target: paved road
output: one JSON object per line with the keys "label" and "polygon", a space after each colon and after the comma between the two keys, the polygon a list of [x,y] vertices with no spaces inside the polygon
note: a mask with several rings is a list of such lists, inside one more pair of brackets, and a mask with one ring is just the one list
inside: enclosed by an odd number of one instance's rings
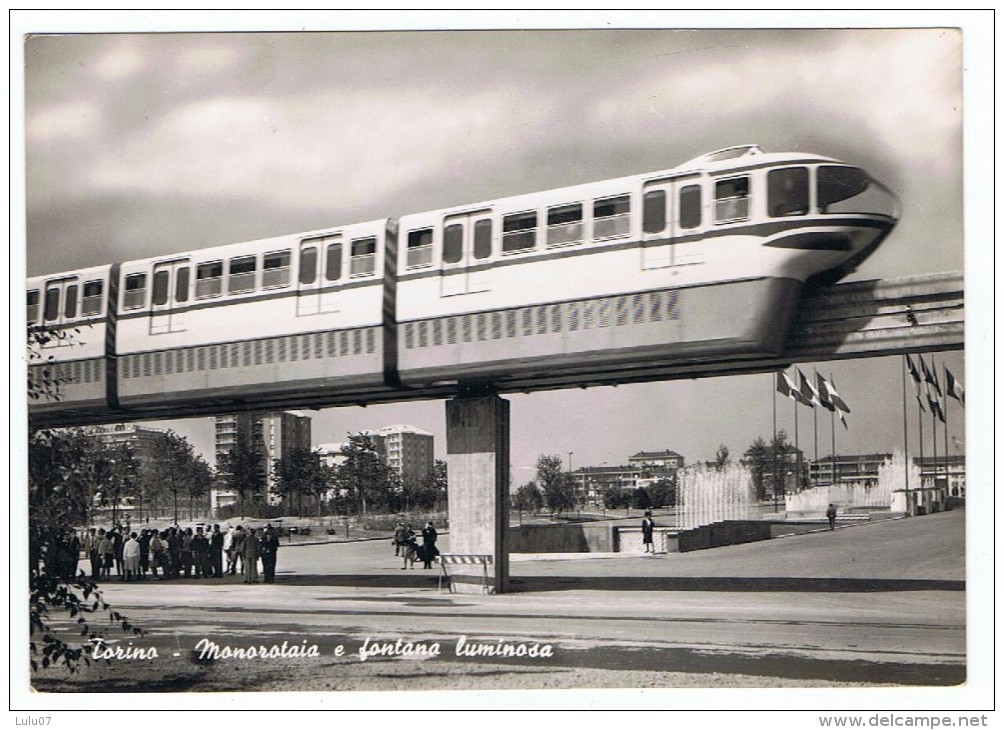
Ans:
{"label": "paved road", "polygon": [[[327,656],[340,644],[356,657],[363,641],[411,641],[416,646],[438,643],[451,660],[459,637],[493,644],[552,645],[553,658],[508,659],[524,666],[737,674],[761,677],[855,683],[953,685],[965,681],[965,615],[964,511],[856,525],[751,544],[681,554],[555,560],[515,555],[511,567],[513,593],[494,596],[453,595],[437,590],[437,570],[401,570],[389,541],[282,547],[276,585],[245,585],[236,579],[105,585],[106,599],[151,632],[140,644],[185,651],[203,637],[231,645],[316,642]],[[352,672],[357,663],[340,665],[340,672]]]}

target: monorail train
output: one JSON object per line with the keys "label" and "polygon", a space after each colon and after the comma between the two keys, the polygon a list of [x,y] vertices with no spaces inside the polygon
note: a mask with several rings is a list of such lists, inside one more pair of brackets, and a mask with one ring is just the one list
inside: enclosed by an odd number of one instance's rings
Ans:
{"label": "monorail train", "polygon": [[54,341],[46,352],[52,372],[62,383],[60,398],[29,403],[32,415],[61,422],[161,417],[259,408],[306,407],[439,397],[487,383],[501,392],[545,387],[559,373],[583,373],[590,384],[613,383],[634,368],[657,368],[671,363],[752,358],[781,354],[803,285],[810,280],[832,283],[855,269],[887,236],[900,216],[896,195],[861,169],[815,154],[762,152],[756,145],[741,145],[703,155],[672,169],[428,212],[28,279],[27,324],[80,330],[69,342]]}

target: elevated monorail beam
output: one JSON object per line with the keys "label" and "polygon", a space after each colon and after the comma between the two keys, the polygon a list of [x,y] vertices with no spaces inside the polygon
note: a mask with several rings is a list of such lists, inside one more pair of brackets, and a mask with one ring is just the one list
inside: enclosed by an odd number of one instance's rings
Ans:
{"label": "elevated monorail beam", "polygon": [[491,382],[440,382],[419,388],[350,393],[297,391],[268,397],[250,392],[247,398],[218,399],[183,405],[151,405],[117,412],[64,408],[37,415],[37,426],[70,426],[126,421],[186,418],[249,411],[316,408],[449,398],[469,392],[525,393],[550,390],[770,372],[797,362],[819,362],[960,349],[964,348],[964,287],[961,273],[939,274],[847,283],[804,290],[784,353],[776,357],[735,359],[676,359],[662,363],[645,360],[633,365],[598,368],[587,359],[543,372],[495,379]]}
{"label": "elevated monorail beam", "polygon": [[853,359],[938,351],[961,350],[964,346],[964,290],[962,273],[950,273],[854,282],[805,290],[783,354],[772,358],[683,362],[603,373],[602,381],[585,368],[579,373],[565,371],[545,380],[538,378],[524,384],[509,381],[500,387],[501,392],[527,391],[678,379],[690,379],[728,375],[770,372],[794,363]]}

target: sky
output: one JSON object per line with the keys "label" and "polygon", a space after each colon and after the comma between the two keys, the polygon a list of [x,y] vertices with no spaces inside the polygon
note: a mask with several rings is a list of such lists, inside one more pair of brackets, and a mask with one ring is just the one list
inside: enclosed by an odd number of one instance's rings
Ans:
{"label": "sky", "polygon": [[[750,142],[770,151],[814,152],[860,165],[895,191],[903,203],[903,218],[888,240],[850,279],[870,279],[964,270],[963,33],[957,27],[885,29],[638,29],[249,33],[38,33],[24,43],[24,268],[20,274],[35,275],[350,223],[671,167],[713,149]],[[511,460],[514,483],[528,481],[538,454],[558,454],[574,466],[623,464],[637,451],[671,449],[690,462],[712,458],[722,443],[737,457],[758,437],[769,438],[772,426],[773,376],[756,375],[505,396],[512,402]],[[847,431],[837,426],[837,450],[843,454],[902,450],[904,437],[900,357],[802,365],[832,376],[852,411]],[[445,409],[442,401],[313,411],[313,443],[344,441],[347,433],[404,422],[435,434],[437,458],[445,458]],[[812,412],[799,412],[800,445],[810,457],[830,454],[830,418],[820,418],[814,440]],[[177,430],[210,458],[213,430],[207,418],[148,424]],[[947,352],[928,358],[968,381],[963,352]],[[964,411],[951,402],[949,437],[965,447]],[[793,405],[778,399],[778,427],[794,433]],[[916,403],[910,401],[908,434],[916,450]],[[981,231],[968,230],[971,254]]]}

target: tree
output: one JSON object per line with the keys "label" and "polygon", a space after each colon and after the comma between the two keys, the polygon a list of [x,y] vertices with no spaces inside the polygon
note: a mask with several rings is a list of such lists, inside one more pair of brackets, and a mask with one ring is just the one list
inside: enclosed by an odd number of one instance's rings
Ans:
{"label": "tree", "polygon": [[391,469],[384,463],[371,435],[361,434],[349,434],[349,442],[342,446],[341,453],[344,459],[336,468],[335,481],[338,486],[352,495],[353,502],[364,515],[371,503],[385,501],[390,490],[389,484]]}
{"label": "tree", "polygon": [[651,497],[652,506],[659,507],[672,507],[677,505],[677,477],[675,474],[670,477],[660,479],[652,484],[649,488],[649,492]]}
{"label": "tree", "polygon": [[229,451],[220,455],[218,467],[218,479],[228,489],[237,493],[240,516],[244,518],[246,510],[246,495],[264,494],[267,486],[265,456],[261,450],[239,441]]}
{"label": "tree", "polygon": [[513,498],[513,507],[520,511],[531,512],[535,514],[544,506],[544,498],[540,490],[534,482],[531,481],[518,488]]}
{"label": "tree", "polygon": [[151,459],[142,469],[144,482],[153,490],[165,490],[173,496],[173,511],[175,524],[179,519],[178,496],[183,493],[188,495],[191,515],[192,502],[196,497],[205,495],[212,484],[213,479],[212,470],[202,457],[195,454],[194,448],[187,439],[172,431],[166,431],[151,450]]}
{"label": "tree", "polygon": [[716,452],[714,465],[720,472],[729,462],[729,449],[725,444],[721,444]]}
{"label": "tree", "polygon": [[773,464],[771,449],[761,437],[757,437],[746,452],[747,463],[750,469],[757,500],[763,500],[766,494],[765,475],[771,472]]}
{"label": "tree", "polygon": [[649,509],[652,505],[652,501],[648,490],[644,487],[636,487],[631,494],[631,506],[637,509]]}
{"label": "tree", "polygon": [[546,504],[552,516],[557,512],[569,509],[574,506],[574,488],[568,474],[564,471],[561,458],[557,455],[539,455],[537,463],[537,483],[543,493]]}
{"label": "tree", "polygon": [[619,487],[611,486],[605,489],[603,493],[603,503],[606,509],[618,509],[630,505],[630,495]]}
{"label": "tree", "polygon": [[[765,499],[768,484],[772,485],[774,495],[782,495],[786,492],[785,481],[786,475],[792,467],[792,461],[796,460],[797,453],[793,446],[788,443],[786,431],[779,430],[769,444],[761,437],[757,437],[746,452],[744,461],[750,469],[758,501]],[[799,468],[796,462],[794,468]]]}
{"label": "tree", "polygon": [[[96,641],[103,634],[93,627],[91,616],[100,612],[136,636],[144,633],[106,603],[96,585],[76,569],[79,547],[74,527],[88,520],[92,490],[96,483],[94,463],[87,458],[94,453],[94,439],[80,429],[39,429],[29,417],[28,448],[28,547],[30,662],[32,670],[60,664],[74,673],[82,662],[89,666]],[[58,341],[66,343],[73,339],[67,330],[33,327],[27,333],[28,361],[30,365],[27,391],[29,400],[58,400],[62,383],[55,368],[37,367],[40,363],[54,361],[42,354],[45,345]],[[65,612],[72,619],[73,639],[68,638],[65,622],[59,627],[51,622],[54,611]]]}
{"label": "tree", "polygon": [[272,489],[273,493],[282,498],[283,502],[291,506],[295,503],[298,513],[303,514],[303,496],[316,500],[317,510],[320,517],[321,499],[328,488],[329,474],[322,460],[320,452],[304,448],[292,450],[273,461],[273,468],[274,481]]}

